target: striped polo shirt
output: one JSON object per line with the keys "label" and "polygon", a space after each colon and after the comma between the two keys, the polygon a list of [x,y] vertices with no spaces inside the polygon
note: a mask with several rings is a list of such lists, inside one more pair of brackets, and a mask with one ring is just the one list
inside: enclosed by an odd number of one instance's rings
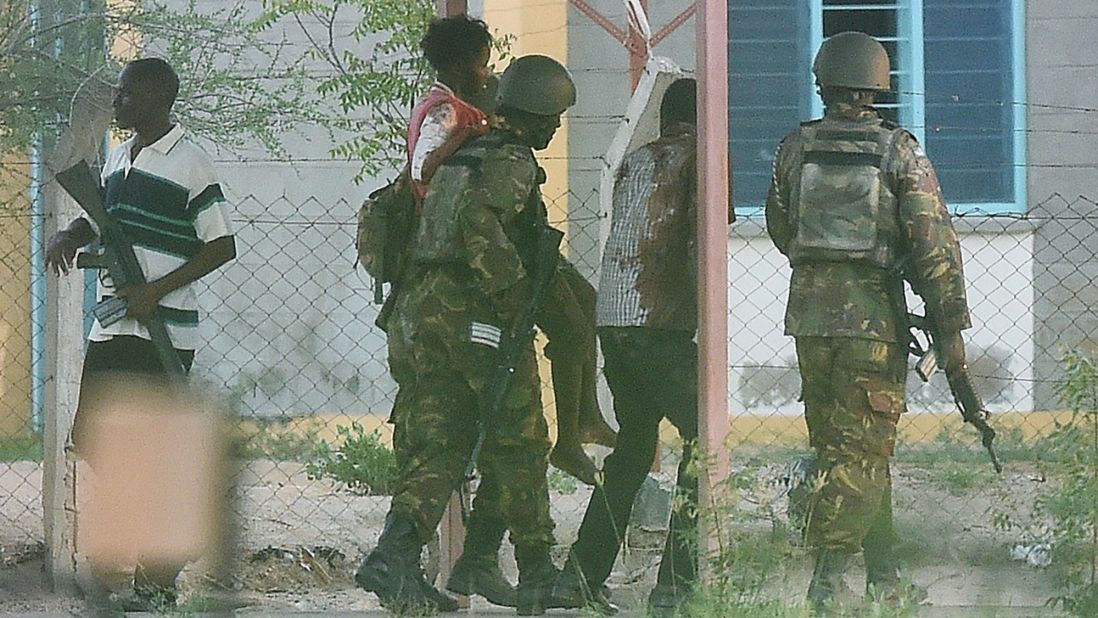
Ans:
{"label": "striped polo shirt", "polygon": [[[211,158],[185,135],[183,128],[177,124],[162,138],[141,150],[135,160],[130,159],[136,136],[113,149],[104,166],[101,177],[107,212],[116,219],[134,246],[134,251],[148,281],[154,281],[179,268],[206,243],[232,234],[226,203]],[[188,284],[166,295],[158,303],[175,349],[194,350],[199,342],[197,329],[199,321],[198,302],[194,284]],[[96,319],[89,335],[90,341],[104,341],[120,335],[130,335],[150,339],[149,331],[134,319],[126,318],[105,328]],[[115,287],[106,270],[100,270],[97,291],[99,300],[115,295]]]}

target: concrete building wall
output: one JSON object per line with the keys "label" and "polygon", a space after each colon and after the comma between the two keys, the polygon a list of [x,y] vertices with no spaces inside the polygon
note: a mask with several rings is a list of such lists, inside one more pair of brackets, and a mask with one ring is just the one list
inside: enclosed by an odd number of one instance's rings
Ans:
{"label": "concrete building wall", "polygon": [[[620,124],[631,96],[630,57],[629,51],[600,26],[573,6],[568,6],[569,34],[569,66],[577,83],[578,101],[571,114],[572,134],[569,167],[569,182],[573,196],[572,217],[582,225],[582,231],[574,230],[572,244],[574,259],[582,272],[597,283],[595,275],[599,262],[599,218],[603,216],[598,199],[599,184],[604,165],[603,158]],[[653,54],[668,57],[683,69],[693,71],[695,64],[695,18],[691,19],[653,48]],[[649,3],[649,20],[654,32],[659,30],[692,4],[687,0],[663,0]],[[629,30],[623,2],[619,0],[590,0],[590,5],[613,22],[623,33]]]}
{"label": "concrete building wall", "polygon": [[[210,350],[199,354],[199,371],[228,385],[250,409],[273,415],[324,412],[384,412],[395,388],[386,371],[383,337],[372,324],[377,310],[369,301],[369,278],[353,272],[350,251],[354,213],[363,195],[379,182],[351,183],[356,164],[331,160],[327,136],[313,135],[293,140],[293,164],[224,156],[222,164],[240,232],[242,256],[210,282],[214,293],[204,296],[211,323],[226,325]],[[1055,407],[1050,380],[1056,377],[1062,347],[1093,346],[1095,289],[1098,234],[1093,222],[1094,205],[1075,196],[1098,197],[1090,181],[1094,171],[1088,157],[1098,115],[1063,107],[1091,107],[1098,96],[1098,74],[1091,68],[1089,31],[1098,19],[1098,7],[1088,0],[1029,2],[1026,27],[1028,88],[1028,191],[1032,214],[1061,217],[1023,230],[996,231],[989,228],[964,232],[977,328],[970,334],[974,346],[991,358],[1010,357],[994,369],[1018,378],[1008,395],[988,396],[1002,406]],[[556,218],[568,217],[570,255],[583,272],[597,281],[599,220],[604,216],[597,197],[603,156],[619,125],[630,96],[629,53],[620,43],[566,1],[531,5],[514,0],[474,0],[470,9],[499,31],[516,35],[514,53],[547,53],[567,62],[575,76],[580,96],[563,133],[543,156],[551,180],[546,189]],[[736,320],[781,320],[785,284],[765,237],[745,231],[757,223],[743,222],[733,230],[730,261],[733,341],[730,350],[734,365],[789,365],[790,349],[777,322],[764,328]],[[787,383],[769,395],[754,394],[743,368],[733,368],[734,406],[778,408],[792,387]],[[694,68],[694,18],[653,49],[687,69]],[[650,3],[650,22],[656,31],[690,5],[687,0]],[[747,299],[736,282],[757,264],[767,264],[771,273]],[[624,31],[628,26],[621,1],[591,0],[591,4]],[[291,394],[310,390],[304,403]],[[990,339],[985,326],[1002,333]],[[1019,252],[1030,246],[1031,260]],[[749,333],[757,343],[739,339]]]}
{"label": "concrete building wall", "polygon": [[[397,387],[388,372],[384,334],[374,324],[379,307],[373,304],[370,278],[354,268],[353,237],[357,210],[364,197],[397,171],[356,184],[352,182],[359,164],[335,159],[328,153],[335,143],[320,130],[288,136],[290,162],[276,161],[257,149],[233,152],[221,151],[209,143],[219,162],[237,226],[239,258],[207,279],[210,289],[202,297],[208,346],[197,354],[196,374],[224,387],[242,412],[272,417],[317,414],[388,414]],[[498,34],[513,37],[512,54],[543,53],[568,63],[568,18],[565,2],[532,5],[515,0],[487,0],[471,3],[470,13],[484,17]],[[538,155],[550,178],[542,190],[550,199],[551,218],[567,226],[566,217],[572,202],[568,174],[569,125],[567,120],[548,149]],[[357,23],[351,10],[338,24],[337,41],[367,55],[370,41],[355,43],[347,34]],[[306,37],[298,27],[275,28],[265,34],[275,40],[285,38],[294,49],[306,49]],[[333,101],[331,114],[341,114]],[[203,0],[206,6],[217,6],[213,0]]]}
{"label": "concrete building wall", "polygon": [[[318,414],[387,414],[396,388],[388,372],[384,334],[374,325],[379,307],[372,302],[371,280],[355,266],[353,239],[358,207],[365,196],[398,170],[355,184],[359,163],[337,159],[329,153],[336,142],[323,130],[303,130],[285,136],[288,160],[281,160],[257,147],[229,150],[208,142],[203,144],[216,159],[236,230],[238,258],[202,281],[209,287],[201,292],[202,332],[208,344],[197,352],[194,374],[228,395],[243,414],[276,417]],[[287,55],[304,54],[308,46],[304,31],[290,24],[265,31],[264,36],[288,42]],[[336,43],[367,55],[371,42],[356,42],[349,32],[358,22],[355,14],[348,9],[336,25]],[[215,0],[202,0],[198,10],[220,8],[224,4]],[[316,60],[310,69],[319,77],[331,69]],[[342,115],[333,96],[328,114]],[[314,28],[312,35],[326,38],[327,33]],[[177,9],[187,4],[182,0],[172,0]]]}
{"label": "concrete building wall", "polygon": [[[479,12],[475,12],[476,7],[470,7],[470,12],[484,19],[496,36],[511,37],[510,55],[542,54],[549,56],[566,65],[570,65],[570,37],[568,12],[565,3],[531,3],[518,0],[484,0]],[[567,233],[569,213],[573,202],[568,175],[568,162],[571,128],[573,124],[572,114],[566,114],[559,129],[548,148],[538,153],[539,162],[546,171],[548,181],[541,187],[550,211],[550,218]],[[494,68],[501,73],[507,64],[496,59]]]}
{"label": "concrete building wall", "polygon": [[[970,218],[957,223],[965,253],[974,326],[967,334],[974,373],[988,376],[978,386],[994,410],[1032,409],[1036,398],[1033,361],[1041,339],[1035,334],[1034,303],[1059,306],[1059,298],[1041,298],[1041,286],[1033,287],[1040,265],[1034,260],[1035,246],[1056,241],[1039,227],[1025,224],[1005,225],[1001,220]],[[729,271],[730,339],[729,343],[731,398],[733,413],[786,414],[799,412],[797,397],[799,389],[792,340],[781,333],[789,272],[782,257],[773,249],[759,219],[744,217],[730,231]],[[629,99],[629,51],[581,12],[570,8],[570,66],[576,76],[580,99],[573,117],[570,182],[574,193],[585,196],[597,191],[603,155],[619,125]],[[653,50],[689,70],[694,67],[694,19]],[[924,387],[914,379],[910,386],[913,411],[951,410],[947,386],[940,377]],[[688,2],[650,2],[650,20],[655,31],[688,6]],[[611,0],[589,2],[624,31],[627,23],[622,3]],[[591,256],[581,263],[597,282],[598,253],[597,234],[591,231],[581,255]],[[594,199],[579,204],[573,211],[586,219],[602,216]],[[1030,163],[1045,163],[1032,155],[1032,142]],[[751,84],[730,84],[730,88],[747,87]],[[1030,184],[1031,196],[1040,182]]]}
{"label": "concrete building wall", "polygon": [[1098,352],[1098,314],[1093,310],[1098,303],[1098,215],[1094,152],[1095,136],[1098,132],[1098,113],[1083,111],[1098,102],[1098,70],[1094,69],[1095,43],[1093,32],[1098,26],[1098,4],[1090,0],[1059,0],[1054,2],[1033,0],[1027,3],[1028,144],[1028,194],[1031,214],[1041,220],[1034,239],[1034,293],[1036,406],[1043,409],[1060,407],[1054,392],[1055,381],[1061,376],[1059,359],[1066,348]]}

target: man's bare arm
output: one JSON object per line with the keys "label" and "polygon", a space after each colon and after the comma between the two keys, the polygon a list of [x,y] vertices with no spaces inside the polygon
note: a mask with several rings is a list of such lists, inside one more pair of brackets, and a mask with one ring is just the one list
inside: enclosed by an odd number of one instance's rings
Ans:
{"label": "man's bare arm", "polygon": [[198,252],[177,269],[161,278],[143,285],[131,287],[118,291],[118,296],[128,298],[128,316],[141,320],[152,316],[160,299],[171,292],[197,280],[215,270],[236,257],[235,237],[226,236],[214,240],[202,246]]}

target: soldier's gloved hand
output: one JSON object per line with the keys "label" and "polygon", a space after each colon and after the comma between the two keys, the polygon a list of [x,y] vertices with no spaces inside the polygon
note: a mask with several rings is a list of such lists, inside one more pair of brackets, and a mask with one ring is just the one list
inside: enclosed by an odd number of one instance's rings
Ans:
{"label": "soldier's gloved hand", "polygon": [[494,308],[500,320],[499,326],[505,330],[511,328],[522,311],[526,308],[530,295],[530,287],[528,279],[524,278],[494,296],[493,300]]}
{"label": "soldier's gloved hand", "polygon": [[966,359],[963,339],[960,331],[951,332],[940,335],[937,343],[940,360],[940,364],[944,366],[947,376],[954,376],[957,372],[965,370],[966,364]]}

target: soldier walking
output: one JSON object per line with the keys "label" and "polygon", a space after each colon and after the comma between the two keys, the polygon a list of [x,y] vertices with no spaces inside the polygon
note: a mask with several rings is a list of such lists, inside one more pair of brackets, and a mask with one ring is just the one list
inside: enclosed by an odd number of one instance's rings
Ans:
{"label": "soldier walking", "polygon": [[889,461],[893,453],[898,419],[905,409],[907,331],[903,280],[924,300],[947,375],[954,376],[966,370],[962,330],[970,326],[959,244],[933,166],[913,135],[885,118],[872,106],[877,94],[891,89],[888,53],[879,42],[861,32],[842,32],[823,42],[813,68],[826,111],[822,119],[808,122],[787,136],[779,146],[765,214],[769,236],[793,266],[784,331],[795,338],[810,443],[817,455],[822,476],[810,500],[806,539],[815,552],[815,566],[807,597],[818,610],[843,600],[843,576],[851,556],[863,550],[866,567],[867,592],[888,600],[925,600],[925,589],[901,583],[895,551]]}
{"label": "soldier walking", "polygon": [[[568,70],[545,55],[516,58],[499,80],[500,127],[464,145],[440,165],[430,182],[411,254],[413,263],[388,324],[390,362],[403,399],[393,416],[395,445],[402,453],[394,495],[382,535],[357,572],[355,580],[391,610],[453,611],[457,603],[426,582],[420,563],[421,547],[432,537],[450,497],[460,483],[474,445],[502,334],[510,329],[530,300],[532,274],[540,269],[532,241],[547,223],[538,185],[545,180],[533,152],[546,148],[560,125],[560,115],[575,102],[575,88]],[[477,493],[490,491],[509,530],[519,570],[516,604],[520,615],[543,614],[556,572],[548,554],[553,541],[546,476],[549,443],[532,339],[525,344],[502,410],[490,427],[478,463],[486,481]]]}

